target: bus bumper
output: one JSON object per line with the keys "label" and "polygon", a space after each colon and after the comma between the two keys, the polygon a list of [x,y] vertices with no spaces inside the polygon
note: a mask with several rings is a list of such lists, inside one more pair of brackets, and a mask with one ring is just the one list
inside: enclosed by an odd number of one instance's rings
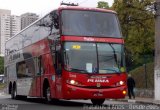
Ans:
{"label": "bus bumper", "polygon": [[115,88],[99,89],[94,89],[86,88],[76,87],[71,85],[67,85],[66,89],[63,95],[64,97],[64,99],[103,99],[101,98],[110,99],[116,99],[125,98],[126,94],[126,86],[117,87]]}

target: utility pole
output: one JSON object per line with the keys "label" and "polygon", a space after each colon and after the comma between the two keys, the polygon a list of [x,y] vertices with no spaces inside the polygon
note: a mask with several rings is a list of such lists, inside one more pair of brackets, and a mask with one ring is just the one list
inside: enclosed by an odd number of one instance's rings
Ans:
{"label": "utility pole", "polygon": [[155,100],[160,100],[160,0],[156,0],[155,5],[155,9],[156,13],[155,18],[155,60],[154,75],[154,82],[155,88],[154,86],[155,92]]}

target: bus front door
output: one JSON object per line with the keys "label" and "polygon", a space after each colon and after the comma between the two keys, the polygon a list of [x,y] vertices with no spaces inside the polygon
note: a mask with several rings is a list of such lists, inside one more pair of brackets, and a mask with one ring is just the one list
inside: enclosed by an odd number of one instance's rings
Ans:
{"label": "bus front door", "polygon": [[63,81],[62,76],[62,67],[61,63],[62,65],[61,59],[61,55],[59,51],[56,51],[55,62],[56,78],[56,96],[57,98],[61,98],[62,96],[62,79]]}

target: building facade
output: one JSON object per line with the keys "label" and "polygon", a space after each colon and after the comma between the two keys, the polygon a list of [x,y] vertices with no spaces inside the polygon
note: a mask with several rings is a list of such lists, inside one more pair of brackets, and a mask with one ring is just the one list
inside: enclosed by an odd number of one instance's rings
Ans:
{"label": "building facade", "polygon": [[34,13],[27,13],[20,15],[22,16],[11,15],[11,10],[1,9],[0,10],[0,56],[4,56],[5,52],[5,42],[10,38],[16,34],[22,29],[26,27],[30,24],[37,20],[40,17]]}
{"label": "building facade", "polygon": [[10,23],[11,25],[10,21],[11,15],[11,11],[9,10],[0,9],[0,55],[3,56],[4,56],[5,48],[5,41],[9,39],[10,37],[11,30],[10,29]]}
{"label": "building facade", "polygon": [[38,19],[39,17],[37,14],[33,13],[24,13],[26,14],[22,14],[21,17],[21,29],[23,29]]}
{"label": "building facade", "polygon": [[20,16],[12,15],[11,16],[11,21],[10,19],[11,24],[11,28],[10,26],[11,32],[11,37],[18,33],[19,31],[20,33],[21,27],[21,20]]}

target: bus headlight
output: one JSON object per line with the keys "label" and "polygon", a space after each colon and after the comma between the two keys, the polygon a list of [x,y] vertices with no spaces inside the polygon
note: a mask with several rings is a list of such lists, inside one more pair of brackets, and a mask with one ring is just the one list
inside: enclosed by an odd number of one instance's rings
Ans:
{"label": "bus headlight", "polygon": [[67,80],[66,82],[69,84],[78,86],[82,86],[83,85],[79,82],[74,80]]}
{"label": "bus headlight", "polygon": [[70,80],[70,84],[75,85],[76,83],[76,81],[74,80]]}
{"label": "bus headlight", "polygon": [[124,85],[124,81],[120,81],[119,83],[120,85]]}
{"label": "bus headlight", "polygon": [[121,86],[125,84],[125,82],[124,81],[120,81],[115,84],[117,86]]}

